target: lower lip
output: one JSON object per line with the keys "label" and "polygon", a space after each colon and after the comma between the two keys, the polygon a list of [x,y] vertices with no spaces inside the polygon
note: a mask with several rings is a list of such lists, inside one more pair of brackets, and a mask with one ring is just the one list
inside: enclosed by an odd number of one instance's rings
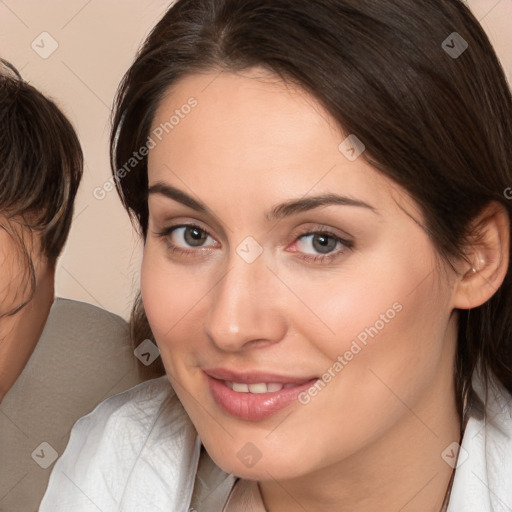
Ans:
{"label": "lower lip", "polygon": [[261,393],[261,394],[235,392],[222,381],[213,378],[205,374],[207,378],[210,390],[213,397],[216,402],[222,410],[232,416],[242,419],[252,421],[262,420],[286,408],[297,400],[300,393],[310,388],[319,379],[313,379],[296,387],[284,389],[274,392]]}

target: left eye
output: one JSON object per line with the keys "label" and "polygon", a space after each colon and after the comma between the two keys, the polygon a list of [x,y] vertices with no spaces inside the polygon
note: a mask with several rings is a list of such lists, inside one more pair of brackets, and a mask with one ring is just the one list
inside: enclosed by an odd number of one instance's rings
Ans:
{"label": "left eye", "polygon": [[298,250],[307,254],[329,254],[338,248],[342,245],[342,241],[339,237],[326,233],[313,233],[301,236],[298,240],[297,245]]}
{"label": "left eye", "polygon": [[215,243],[214,239],[205,231],[195,226],[180,226],[175,228],[169,233],[169,237],[174,245],[185,247],[202,247],[209,241]]}

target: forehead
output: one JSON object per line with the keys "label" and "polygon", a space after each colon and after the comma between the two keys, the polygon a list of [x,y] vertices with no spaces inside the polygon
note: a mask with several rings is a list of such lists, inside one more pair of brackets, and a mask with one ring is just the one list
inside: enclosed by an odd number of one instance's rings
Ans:
{"label": "forehead", "polygon": [[260,70],[254,70],[239,74],[216,72],[186,76],[169,90],[156,113],[151,132],[156,144],[149,154],[149,184],[160,181],[187,188],[201,196],[208,192],[214,201],[213,185],[220,200],[233,193],[257,196],[276,202],[284,196],[300,197],[312,192],[337,192],[357,196],[379,208],[389,201],[392,189],[398,190],[389,179],[376,171],[365,159],[360,157],[352,161],[340,149],[340,145],[348,136],[318,102],[308,93]]}
{"label": "forehead", "polygon": [[[336,141],[342,136],[333,121],[314,99],[301,90],[261,71],[254,70],[239,74],[221,72],[188,76],[172,87],[161,104],[154,119],[152,130],[164,129],[164,145],[177,146],[186,141],[195,141],[194,154],[204,156],[214,148],[217,157],[224,156],[233,159],[250,158],[252,163],[273,160],[280,155],[289,161],[291,152],[297,154],[304,143],[314,142],[321,147],[319,137],[323,139],[323,145],[333,142],[336,150]],[[191,98],[198,104],[186,115]],[[272,150],[269,154],[262,149]]]}

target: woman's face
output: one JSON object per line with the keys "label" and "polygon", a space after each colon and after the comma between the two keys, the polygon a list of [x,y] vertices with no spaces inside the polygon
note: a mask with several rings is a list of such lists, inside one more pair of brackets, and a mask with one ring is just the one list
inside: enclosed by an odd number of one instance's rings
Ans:
{"label": "woman's face", "polygon": [[358,155],[362,147],[350,143],[319,104],[304,92],[254,70],[243,75],[213,73],[187,77],[174,87],[160,106],[151,129],[155,145],[149,155],[149,225],[142,266],[142,293],[147,314],[171,382],[211,456],[225,471],[256,480],[291,478],[321,470],[412,429],[425,431],[418,435],[433,436],[437,424],[422,425],[418,418],[434,418],[440,409],[453,405],[452,371],[456,332],[453,310],[454,281],[436,256],[432,243],[420,225],[422,218],[412,199]]}

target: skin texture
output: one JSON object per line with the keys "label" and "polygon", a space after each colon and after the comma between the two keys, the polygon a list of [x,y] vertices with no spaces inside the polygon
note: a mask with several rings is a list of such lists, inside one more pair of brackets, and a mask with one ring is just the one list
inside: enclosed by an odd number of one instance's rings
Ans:
{"label": "skin texture", "polygon": [[[54,280],[55,272],[54,265],[50,265],[45,256],[40,253],[38,236],[31,237],[28,229],[20,227],[20,234],[27,248],[32,255],[36,278],[36,286],[32,300],[22,309],[15,314],[0,318],[0,402],[21,373],[34,349],[40,337],[47,319],[54,297]],[[2,271],[0,278],[0,301],[2,314],[9,312],[24,301],[30,290],[26,285],[24,267],[24,260],[21,256],[20,251],[9,234],[4,229],[0,229],[0,267]]]}
{"label": "skin texture", "polygon": [[[457,317],[454,307],[473,307],[493,293],[467,262],[457,264],[458,274],[442,261],[423,228],[421,214],[406,193],[361,158],[351,162],[337,148],[346,137],[312,97],[256,69],[239,74],[214,72],[186,77],[171,89],[158,110],[152,128],[158,127],[193,96],[199,104],[160,140],[149,156],[149,187],[159,183],[175,187],[205,204],[211,212],[199,212],[161,194],[149,194],[150,219],[142,266],[141,288],[147,315],[171,381],[214,461],[227,472],[258,481],[266,507],[271,512],[294,510],[400,511],[439,511],[453,469],[440,456],[449,443],[460,440],[460,420],[456,412],[453,377]],[[349,348],[358,335],[396,304],[402,308],[306,406],[297,403],[262,421],[241,420],[225,414],[211,397],[202,368],[222,367],[241,371],[261,371],[299,377],[321,376]],[[329,205],[270,221],[265,215],[279,203],[333,192],[367,203],[372,209],[357,206]],[[336,257],[321,263],[313,235],[302,237],[305,232],[322,233],[326,230],[351,243],[335,245]],[[257,240],[264,252],[250,265],[237,254],[237,246],[249,236]],[[482,272],[488,255],[503,248],[507,223],[496,221],[490,228],[495,245],[481,252]],[[193,223],[209,233],[202,246],[190,246],[182,228],[169,232],[168,227]],[[250,441],[262,457],[251,469],[236,454]],[[494,280],[504,278],[494,258]]]}

